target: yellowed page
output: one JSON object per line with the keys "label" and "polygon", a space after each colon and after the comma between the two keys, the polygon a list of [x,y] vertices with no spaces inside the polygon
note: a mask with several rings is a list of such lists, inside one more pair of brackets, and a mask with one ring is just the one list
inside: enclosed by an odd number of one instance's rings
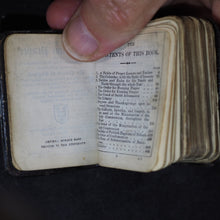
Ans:
{"label": "yellowed page", "polygon": [[[181,117],[182,117],[180,109],[181,105],[180,91],[182,86],[182,81],[180,84],[180,76],[182,77],[184,71],[184,67],[183,65],[185,61],[184,51],[182,47],[183,47],[184,44],[183,39],[183,25],[181,17],[171,16],[170,17],[166,17],[166,19],[163,18],[157,19],[149,24],[148,27],[158,26],[158,28],[165,28],[170,30],[170,35],[173,31],[175,33],[171,34],[173,35],[172,44],[176,47],[175,51],[176,51],[174,62],[172,62],[172,58],[170,58],[170,63],[176,69],[173,69],[175,77],[174,88],[174,103],[175,107],[173,110],[173,117],[174,123],[173,121],[173,126],[171,126],[173,139],[172,149],[173,157],[172,161],[166,161],[169,162],[175,162],[179,160],[182,155],[181,154],[181,139],[180,135]],[[163,152],[162,155],[164,154]]]}
{"label": "yellowed page", "polygon": [[13,34],[6,39],[4,48],[5,54],[7,91],[10,126],[10,137],[13,163],[18,170],[34,170],[75,166],[93,164],[97,163],[96,134],[96,88],[94,63],[84,64],[74,61],[66,55],[62,48],[60,35],[52,34]]}
{"label": "yellowed page", "polygon": [[167,133],[162,131],[164,126],[169,126],[162,122],[166,121],[163,116],[168,114],[169,109],[165,105],[166,99],[169,99],[166,94],[170,95],[171,91],[170,87],[167,88],[167,83],[169,84],[174,81],[171,76],[173,68],[168,66],[170,53],[170,35],[166,31],[154,28],[148,28],[143,31],[133,40],[127,44],[96,63],[96,71],[98,84],[97,88],[98,100],[98,135],[99,161],[100,165],[104,166],[145,172],[153,169],[157,161],[158,149],[161,144],[165,148],[167,143],[160,143],[167,139]]}

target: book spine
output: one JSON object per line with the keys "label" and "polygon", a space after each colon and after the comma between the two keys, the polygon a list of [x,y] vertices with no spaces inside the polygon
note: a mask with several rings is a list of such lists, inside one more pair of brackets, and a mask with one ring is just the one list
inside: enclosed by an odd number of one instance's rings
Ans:
{"label": "book spine", "polygon": [[216,25],[215,26],[216,43],[216,52],[217,68],[217,78],[218,86],[219,102],[219,108],[220,106],[220,30],[218,26]]}
{"label": "book spine", "polygon": [[[215,33],[215,37],[216,53],[216,57],[217,73],[217,81],[218,97],[218,101],[219,113],[220,111],[220,27],[214,22],[212,22],[214,29]],[[218,158],[217,161],[220,162],[220,158]]]}
{"label": "book spine", "polygon": [[[216,53],[216,60],[217,62],[216,61],[217,67],[217,79],[218,87],[219,101],[220,99],[220,30],[218,25],[213,22],[212,23],[214,28],[215,34],[216,38],[215,36]],[[220,106],[220,101],[219,103],[219,108]]]}
{"label": "book spine", "polygon": [[5,35],[6,34],[1,33],[0,36],[0,126],[1,144],[1,154],[2,158],[1,161],[3,161],[4,165],[4,166],[7,170],[8,166],[8,162],[6,158],[8,158],[7,139],[6,131],[7,127],[5,123],[6,123],[5,117],[5,113],[6,101],[4,87],[4,52],[3,43]]}

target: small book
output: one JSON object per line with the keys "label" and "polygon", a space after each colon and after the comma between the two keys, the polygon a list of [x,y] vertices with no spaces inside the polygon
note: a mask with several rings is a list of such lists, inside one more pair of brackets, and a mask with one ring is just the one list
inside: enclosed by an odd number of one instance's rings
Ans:
{"label": "small book", "polygon": [[192,17],[177,17],[173,16],[157,19],[153,21],[131,41],[103,58],[95,62],[77,62],[70,58],[63,49],[61,35],[54,33],[12,32],[5,35],[1,42],[2,63],[1,68],[1,135],[6,167],[10,170],[20,173],[61,168],[94,165],[143,172],[156,171],[176,162],[210,163],[218,158],[220,154],[219,142],[218,73],[216,52],[218,45],[216,41],[218,32],[214,27],[212,23],[206,20]]}

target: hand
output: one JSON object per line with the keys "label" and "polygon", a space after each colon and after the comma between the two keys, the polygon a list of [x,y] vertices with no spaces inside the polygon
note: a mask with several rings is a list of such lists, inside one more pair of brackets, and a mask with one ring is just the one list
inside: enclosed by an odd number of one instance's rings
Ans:
{"label": "hand", "polygon": [[220,21],[220,0],[195,0],[193,1],[187,0],[112,0],[55,0],[48,9],[47,14],[47,22],[52,28],[59,29],[64,29],[63,36],[63,40],[64,46],[68,54],[77,60],[84,61],[93,61],[101,58],[115,49],[124,44],[135,36],[150,20],[161,7],[173,4],[186,3],[207,8],[212,14],[217,21]]}

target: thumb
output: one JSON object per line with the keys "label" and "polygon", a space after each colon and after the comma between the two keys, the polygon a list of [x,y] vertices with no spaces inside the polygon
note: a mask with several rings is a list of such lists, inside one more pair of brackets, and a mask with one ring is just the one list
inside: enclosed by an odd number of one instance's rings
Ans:
{"label": "thumb", "polygon": [[74,59],[82,61],[93,61],[101,58],[118,47],[122,45],[134,37],[145,25],[153,16],[157,11],[167,0],[126,0],[84,0],[80,7],[64,29],[63,40],[64,47],[69,55],[73,57]]}
{"label": "thumb", "polygon": [[214,0],[212,3],[212,13],[215,20],[220,24],[220,13],[219,15],[220,7],[220,1],[218,0]]}

